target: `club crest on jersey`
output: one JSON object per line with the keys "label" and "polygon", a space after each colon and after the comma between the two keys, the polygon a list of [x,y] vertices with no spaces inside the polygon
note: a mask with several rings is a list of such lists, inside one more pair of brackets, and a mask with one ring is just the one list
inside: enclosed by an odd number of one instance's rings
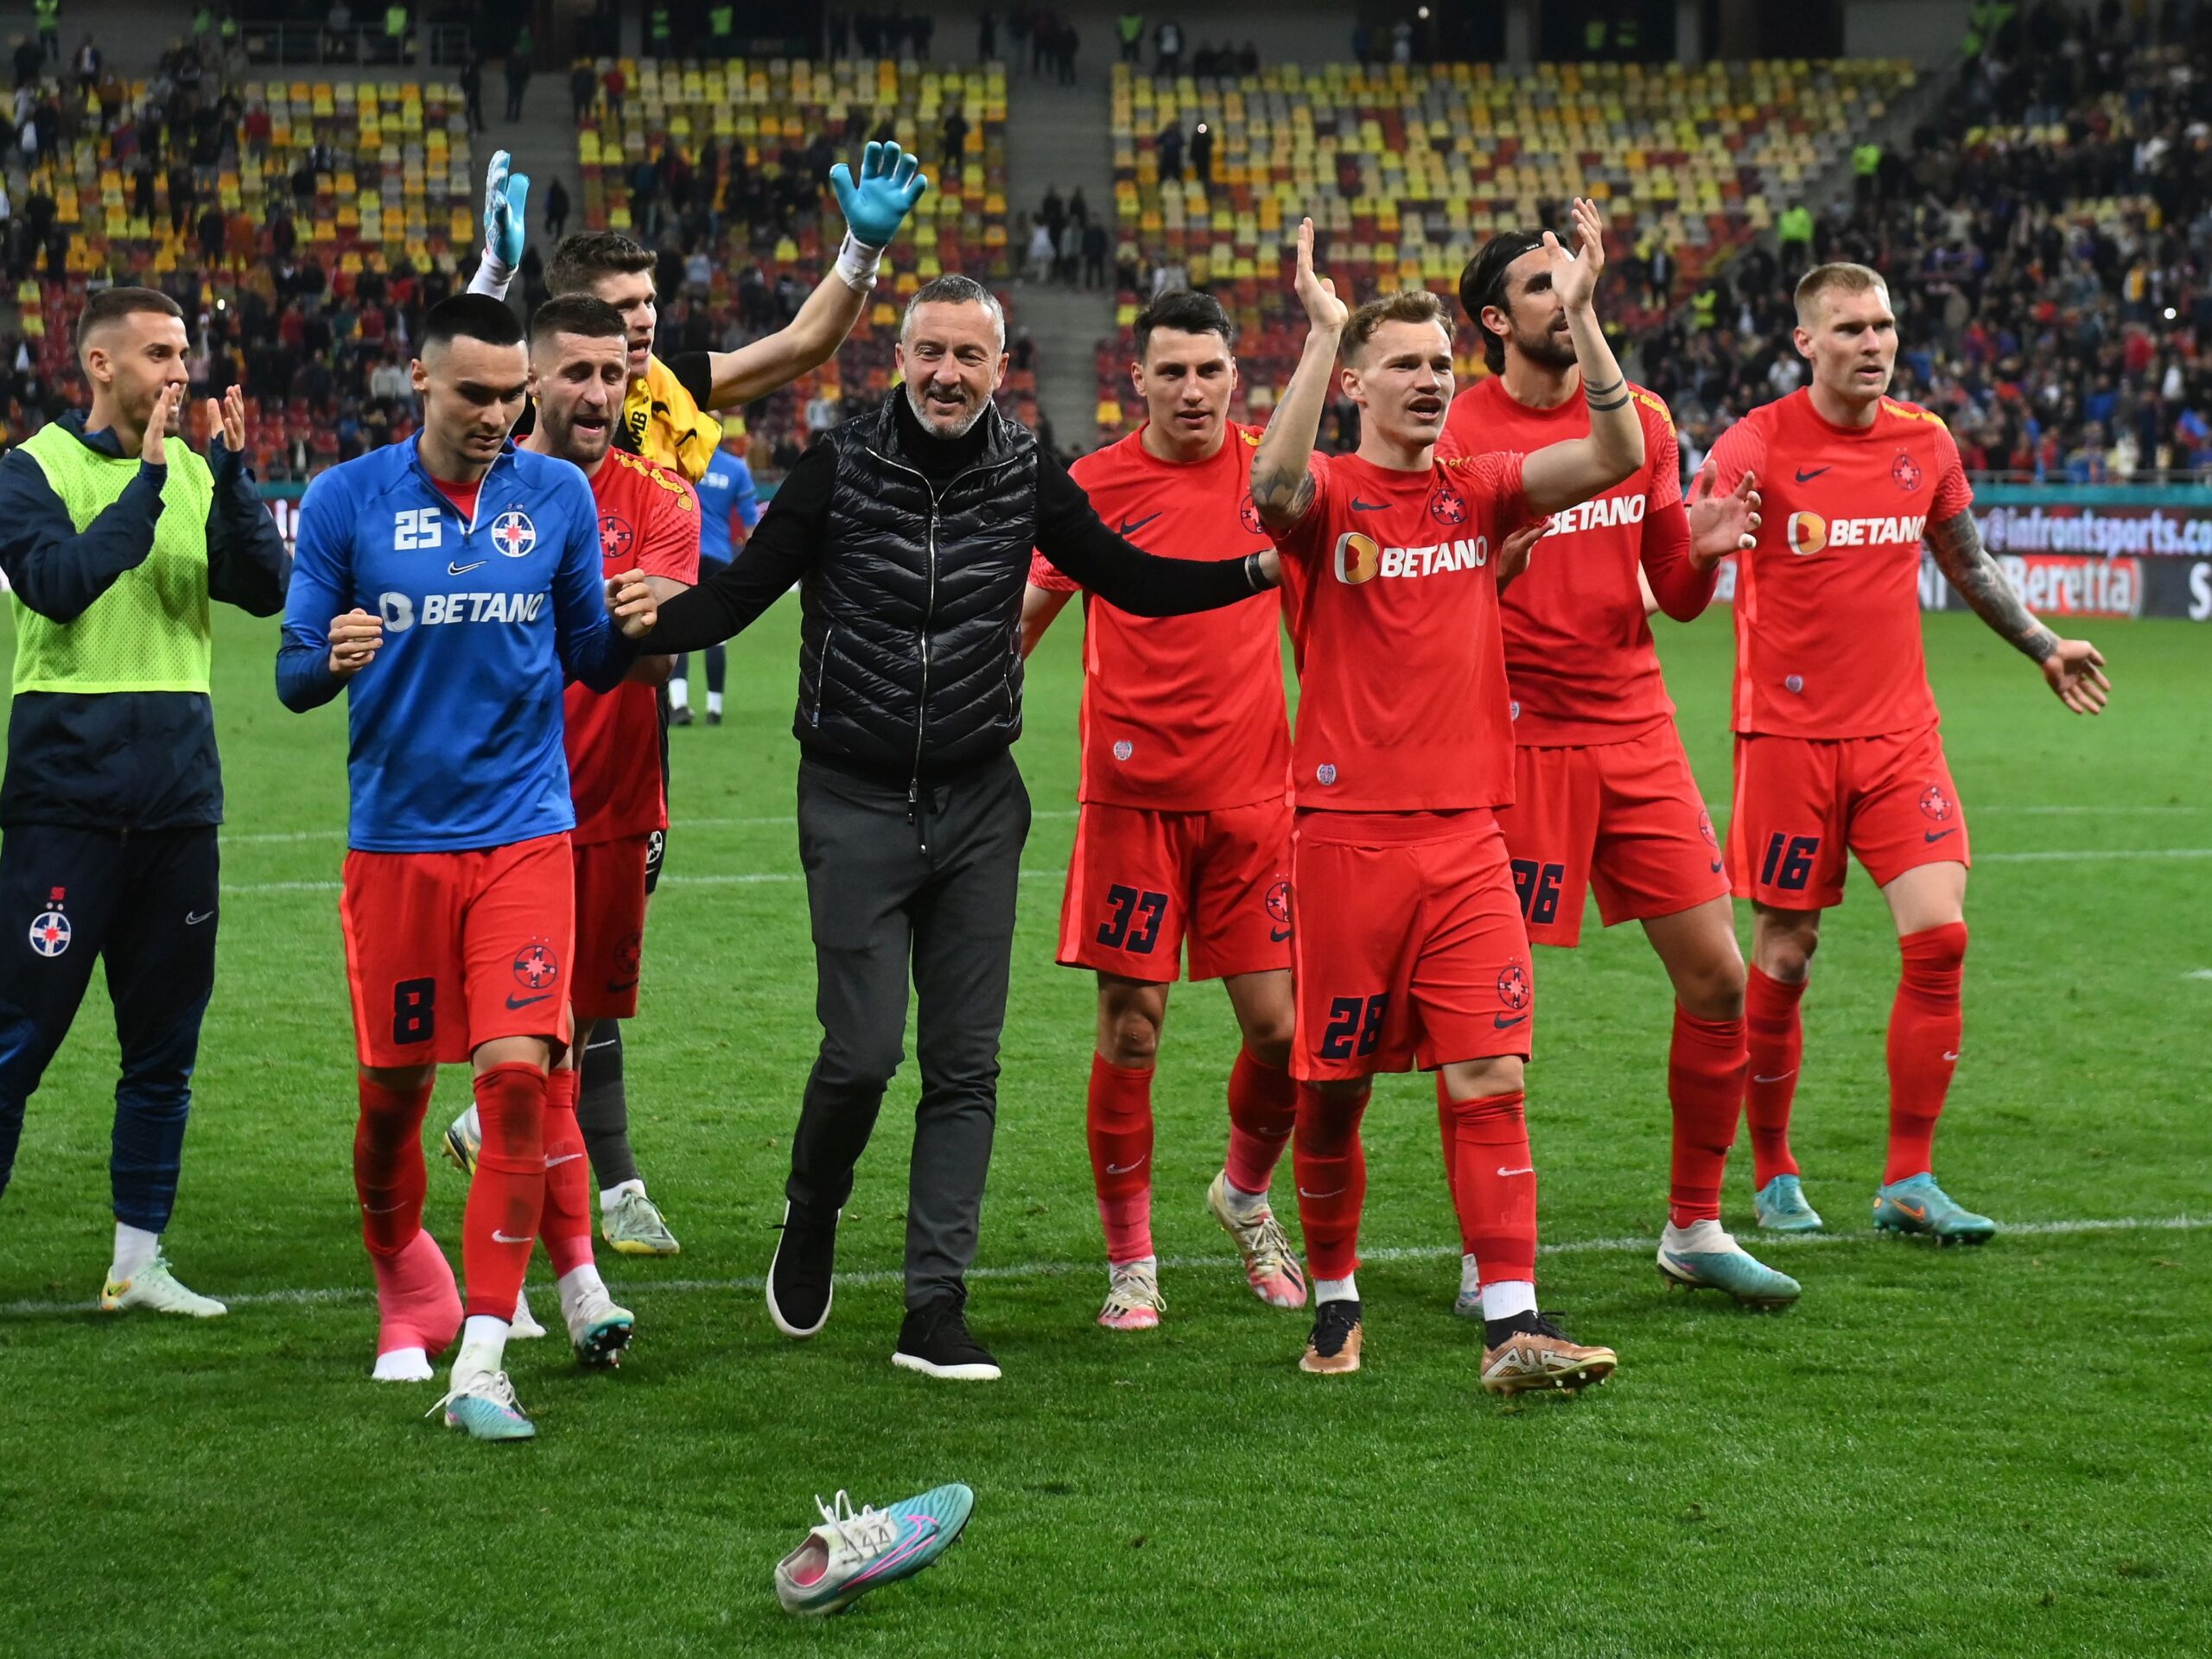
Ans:
{"label": "club crest on jersey", "polygon": [[1907,451],[1900,450],[1892,464],[1890,474],[1894,482],[1903,490],[1909,493],[1916,490],[1920,486],[1923,477],[1922,469]]}
{"label": "club crest on jersey", "polygon": [[525,556],[534,549],[537,537],[534,524],[527,514],[518,508],[511,507],[497,516],[490,526],[492,543],[504,556],[515,558]]}
{"label": "club crest on jersey", "polygon": [[1786,531],[1787,544],[1793,554],[1806,556],[1820,552],[1827,544],[1827,535],[1826,521],[1820,514],[1798,511],[1790,514]]}
{"label": "club crest on jersey", "polygon": [[1439,482],[1433,491],[1427,505],[1429,516],[1439,523],[1449,525],[1458,525],[1465,523],[1467,512],[1465,499],[1447,483]]}
{"label": "club crest on jersey", "polygon": [[1532,996],[1528,972],[1516,959],[1510,961],[1497,976],[1496,982],[1497,994],[1502,1004],[1509,1009],[1518,1010],[1527,1007]]}
{"label": "club crest on jersey", "polygon": [[1324,785],[1332,785],[1336,780],[1338,774],[1338,768],[1332,763],[1322,763],[1317,766],[1315,774],[1318,781]]}
{"label": "club crest on jersey", "polygon": [[48,958],[57,957],[66,952],[71,942],[73,931],[69,920],[61,911],[66,888],[52,888],[48,905],[30,924],[28,938],[31,947],[37,954]]}
{"label": "club crest on jersey", "polygon": [[1349,585],[1359,585],[1372,580],[1380,569],[1381,554],[1379,544],[1370,537],[1356,531],[1348,531],[1340,535],[1336,544],[1333,560],[1333,573],[1338,582]]}
{"label": "club crest on jersey", "polygon": [[1126,762],[1130,759],[1134,751],[1132,742],[1128,739],[1116,741],[1112,747],[1112,753],[1116,761]]}
{"label": "club crest on jersey", "polygon": [[1252,497],[1249,492],[1243,497],[1239,508],[1240,523],[1247,531],[1255,536],[1265,535],[1265,528]]}
{"label": "club crest on jersey", "polygon": [[1931,784],[1921,795],[1918,801],[1919,809],[1924,816],[1933,821],[1940,823],[1950,818],[1955,808],[1954,804],[1940,785]]}
{"label": "club crest on jersey", "polygon": [[1701,809],[1699,815],[1699,829],[1700,836],[1708,846],[1717,849],[1719,845],[1716,831],[1709,811]]}
{"label": "club crest on jersey", "polygon": [[1268,914],[1276,923],[1287,925],[1291,921],[1289,883],[1287,879],[1278,878],[1268,888],[1265,896],[1265,907]]}
{"label": "club crest on jersey", "polygon": [[553,985],[559,976],[558,959],[547,941],[534,940],[519,951],[512,964],[513,976],[518,984],[531,990],[543,990]]}
{"label": "club crest on jersey", "polygon": [[626,558],[634,540],[634,535],[630,524],[618,514],[608,512],[601,514],[599,526],[602,556],[612,559]]}

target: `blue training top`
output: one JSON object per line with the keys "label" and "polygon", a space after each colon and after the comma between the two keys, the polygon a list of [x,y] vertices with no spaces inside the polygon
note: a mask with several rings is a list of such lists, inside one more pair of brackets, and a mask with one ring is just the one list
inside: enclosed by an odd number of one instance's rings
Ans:
{"label": "blue training top", "polygon": [[[567,679],[611,690],[635,658],[606,611],[597,509],[584,474],[569,462],[505,447],[481,481],[474,518],[464,518],[436,486],[419,456],[419,436],[331,468],[314,480],[302,503],[277,666],[279,698],[302,713],[349,689],[349,846],[374,852],[464,851],[512,844],[575,827],[563,747],[563,694]],[[348,684],[329,672],[330,622],[356,607],[381,614],[385,632],[376,656]]]}
{"label": "blue training top", "polygon": [[696,485],[702,512],[701,559],[727,563],[734,556],[728,518],[734,511],[749,531],[762,516],[753,478],[746,459],[719,448],[709,458],[707,470]]}

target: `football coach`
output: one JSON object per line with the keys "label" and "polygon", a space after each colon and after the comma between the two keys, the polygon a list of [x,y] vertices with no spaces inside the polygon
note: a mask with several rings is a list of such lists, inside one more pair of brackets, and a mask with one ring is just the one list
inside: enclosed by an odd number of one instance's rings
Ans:
{"label": "football coach", "polygon": [[1154,558],[1103,525],[1062,466],[992,402],[1007,369],[1004,313],[986,287],[949,274],[922,285],[906,308],[895,357],[904,381],[876,408],[823,435],[793,469],[734,562],[698,587],[664,603],[644,652],[696,651],[734,636],[796,582],[801,589],[798,823],[817,964],[817,1014],[823,1033],[793,1141],[785,1214],[766,1293],[772,1319],[787,1337],[809,1338],[827,1323],[838,1217],[902,1050],[909,973],[917,995],[920,1087],[910,1176],[905,1274],[906,1312],[893,1363],[935,1377],[993,1379],[1000,1370],[965,1326],[966,1286],[990,1154],[1021,851],[1030,823],[1029,799],[1008,749],[1021,730],[1020,613],[1033,547],[1086,588],[1134,615],[1179,614],[1233,604],[1276,583],[1274,551],[1219,563]]}
{"label": "football coach", "polygon": [[187,332],[180,306],[152,289],[112,288],[90,296],[78,320],[77,357],[92,390],[91,408],[48,424],[0,459],[0,563],[10,587],[16,648],[4,780],[0,782],[0,1189],[6,1189],[27,1103],[71,1026],[98,958],[104,958],[121,1053],[111,1160],[116,1248],[99,1306],[211,1317],[226,1309],[176,1281],[158,1247],[175,1201],[200,1025],[213,985],[222,789],[210,699],[211,600],[268,617],[283,607],[289,556],[246,466],[245,402],[237,386],[208,409],[212,463],[190,449],[178,432],[188,385]]}

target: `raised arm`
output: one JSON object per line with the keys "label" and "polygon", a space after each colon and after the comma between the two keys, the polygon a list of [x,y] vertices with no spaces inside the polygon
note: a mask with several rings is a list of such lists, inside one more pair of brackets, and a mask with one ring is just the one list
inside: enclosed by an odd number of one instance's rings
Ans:
{"label": "raised arm", "polygon": [[168,474],[164,428],[184,389],[170,385],[159,393],[144,429],[140,467],[118,496],[79,532],[33,454],[10,452],[0,463],[0,569],[23,605],[55,622],[73,623],[124,573],[142,564],[151,551]]}
{"label": "raised arm", "polygon": [[1332,280],[1316,276],[1313,267],[1313,227],[1311,219],[1302,219],[1298,236],[1295,289],[1307,313],[1309,331],[1300,359],[1254,454],[1251,469],[1251,498],[1263,525],[1272,532],[1286,531],[1296,524],[1311,507],[1316,491],[1308,469],[1322,415],[1336,376],[1339,346],[1350,308],[1336,296]]}
{"label": "raised arm", "polygon": [[1589,436],[1551,444],[1528,455],[1523,470],[1523,489],[1532,512],[1553,512],[1590,499],[1624,480],[1643,465],[1645,456],[1643,433],[1627,384],[1594,313],[1595,289],[1604,266],[1603,224],[1594,203],[1578,198],[1572,211],[1579,246],[1571,258],[1551,232],[1544,232],[1543,249],[1554,262],[1553,287],[1562,301],[1592,421]]}
{"label": "raised arm", "polygon": [[2110,688],[2101,654],[2088,641],[2061,639],[2027,610],[1982,542],[1970,509],[1925,527],[1926,543],[1950,584],[1992,630],[2038,664],[2056,696],[2075,713],[2094,715],[2103,710]]}
{"label": "raised arm", "polygon": [[210,597],[257,616],[273,616],[283,609],[291,567],[279,530],[258,493],[245,458],[246,440],[244,397],[239,387],[232,385],[219,404],[211,398],[207,406],[211,437],[209,455],[214,490],[206,528]]}
{"label": "raised arm", "polygon": [[918,158],[893,143],[869,143],[863,152],[861,177],[856,184],[844,162],[831,168],[830,181],[849,228],[834,270],[820,282],[788,326],[734,351],[709,353],[711,387],[707,406],[718,409],[754,401],[824,363],[837,352],[865,308],[876,281],[878,263],[904,219],[928,188],[928,178],[918,172]]}
{"label": "raised arm", "polygon": [[485,241],[480,261],[467,291],[504,299],[521,262],[526,242],[526,201],[531,181],[528,176],[512,173],[511,153],[503,149],[494,152],[487,166],[483,222]]}

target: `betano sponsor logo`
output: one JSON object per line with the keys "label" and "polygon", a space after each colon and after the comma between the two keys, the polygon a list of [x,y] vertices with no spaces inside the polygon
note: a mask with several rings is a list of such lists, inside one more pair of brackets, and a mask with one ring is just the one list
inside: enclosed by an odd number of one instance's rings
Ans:
{"label": "betano sponsor logo", "polygon": [[419,624],[426,626],[461,623],[535,623],[542,614],[547,596],[544,593],[471,592],[424,594],[419,604],[408,594],[388,591],[378,595],[378,606],[386,631],[401,632]]}
{"label": "betano sponsor logo", "polygon": [[1409,547],[1383,546],[1357,531],[1339,535],[1332,560],[1333,575],[1339,582],[1357,586],[1380,576],[1385,578],[1423,577],[1482,568],[1487,564],[1490,549],[1486,536],[1459,539],[1432,545]]}
{"label": "betano sponsor logo", "polygon": [[1786,526],[1787,544],[1792,552],[1803,556],[1817,553],[1825,549],[1917,543],[1923,539],[1926,517],[1908,515],[1866,518],[1827,518],[1808,511],[1791,513]]}
{"label": "betano sponsor logo", "polygon": [[1641,524],[1647,514],[1648,495],[1639,493],[1612,496],[1604,496],[1554,512],[1545,534],[1547,537],[1599,529]]}

